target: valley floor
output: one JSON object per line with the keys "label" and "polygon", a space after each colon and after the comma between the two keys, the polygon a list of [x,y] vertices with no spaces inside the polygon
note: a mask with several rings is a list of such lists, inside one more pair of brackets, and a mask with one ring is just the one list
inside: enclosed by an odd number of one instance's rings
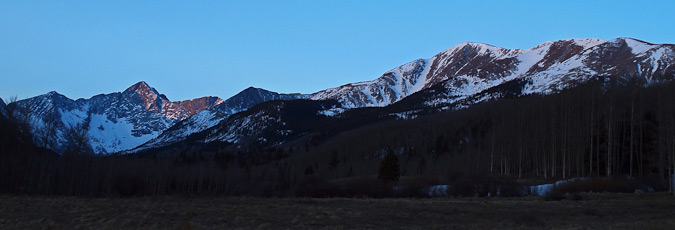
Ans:
{"label": "valley floor", "polygon": [[0,195],[0,229],[252,229],[449,229],[510,229],[514,228],[539,229],[609,229],[675,229],[675,197],[664,193],[653,193],[640,196],[633,194],[583,194],[583,201],[544,201],[537,197],[515,198],[458,198],[436,199],[346,199],[264,198],[232,197],[228,198],[178,197],[107,198],[48,197],[16,196]]}

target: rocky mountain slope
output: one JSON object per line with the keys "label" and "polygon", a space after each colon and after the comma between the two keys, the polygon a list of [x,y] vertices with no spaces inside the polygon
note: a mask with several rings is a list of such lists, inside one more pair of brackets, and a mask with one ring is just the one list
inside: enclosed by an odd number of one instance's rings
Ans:
{"label": "rocky mountain slope", "polygon": [[[596,79],[627,81],[634,80],[646,85],[669,81],[675,77],[675,46],[668,44],[659,45],[628,38],[619,38],[609,41],[594,39],[570,39],[544,43],[529,49],[507,49],[479,43],[463,43],[442,52],[429,59],[420,59],[398,67],[384,74],[376,80],[345,85],[312,94],[309,99],[318,101],[333,100],[339,103],[322,105],[312,116],[326,121],[316,123],[326,125],[332,122],[342,122],[349,126],[348,120],[362,122],[366,120],[375,121],[385,119],[410,119],[424,114],[467,107],[480,102],[507,97],[517,97],[530,94],[550,94]],[[296,135],[288,135],[284,138],[275,135],[274,141],[264,134],[275,130],[287,133],[312,133],[312,130],[303,130],[285,127],[289,122],[278,112],[284,110],[285,103],[277,103],[264,108],[255,107],[245,115],[230,118],[198,135],[198,143],[222,142],[236,145],[274,146],[293,139]],[[362,107],[373,107],[367,110],[350,111]],[[315,132],[325,127],[316,127]]]}
{"label": "rocky mountain slope", "polygon": [[300,94],[282,94],[258,88],[249,87],[210,109],[205,110],[191,117],[181,121],[165,131],[160,135],[135,149],[131,152],[152,148],[160,147],[172,144],[182,140],[187,136],[207,129],[213,127],[231,115],[244,111],[262,102],[277,100],[288,100],[303,99],[308,97],[308,95]]}
{"label": "rocky mountain slope", "polygon": [[462,43],[427,59],[420,59],[398,67],[384,74],[378,80],[349,84],[315,93],[310,98],[314,100],[336,99],[346,108],[365,107],[383,107],[394,103],[414,93],[442,84],[445,89],[427,102],[428,105],[450,104],[470,97],[500,84],[522,78],[527,82],[523,89],[523,94],[550,93],[587,80],[592,76],[636,77],[643,78],[647,84],[671,79],[675,70],[672,65],[675,54],[673,45],[667,44],[658,45],[630,38],[619,38],[609,41],[594,39],[570,39],[551,42],[546,42],[529,49],[507,49],[480,43]]}
{"label": "rocky mountain slope", "polygon": [[[26,124],[35,139],[36,144],[61,152],[65,152],[77,129],[85,129],[80,132],[93,153],[106,154],[130,150],[150,141],[147,146],[169,143],[181,140],[188,135],[214,126],[232,114],[243,111],[258,103],[271,100],[289,100],[305,98],[309,95],[297,94],[282,94],[251,87],[226,100],[215,97],[205,97],[182,101],[172,101],[145,82],[138,82],[122,92],[97,95],[90,98],[73,100],[56,92],[50,92],[46,94],[18,101],[14,114],[17,122]],[[5,111],[3,102],[0,111]]]}
{"label": "rocky mountain slope", "polygon": [[219,97],[204,97],[188,101],[172,102],[165,95],[161,94],[144,82],[140,82],[121,92],[97,95],[87,99],[81,99],[73,100],[56,92],[50,92],[46,94],[18,101],[15,116],[18,121],[27,124],[35,137],[37,144],[62,152],[66,150],[69,140],[73,138],[69,137],[77,128],[86,129],[86,140],[94,153],[111,153],[135,147],[155,137],[177,122],[204,110],[211,108],[223,102]]}

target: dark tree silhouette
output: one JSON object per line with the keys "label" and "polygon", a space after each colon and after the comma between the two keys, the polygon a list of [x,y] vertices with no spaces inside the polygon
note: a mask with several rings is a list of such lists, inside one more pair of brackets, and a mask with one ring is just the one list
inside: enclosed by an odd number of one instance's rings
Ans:
{"label": "dark tree silhouette", "polygon": [[331,154],[331,159],[329,163],[329,164],[331,168],[332,169],[336,168],[340,162],[338,158],[338,153],[337,151],[333,151],[332,156]]}
{"label": "dark tree silhouette", "polygon": [[87,122],[83,122],[71,126],[67,133],[67,137],[69,141],[67,144],[67,149],[64,154],[66,155],[77,156],[82,155],[89,152],[89,146],[87,142],[88,138],[87,127]]}
{"label": "dark tree silhouette", "polygon": [[382,181],[386,183],[394,182],[398,182],[400,175],[400,166],[398,161],[398,157],[395,155],[393,151],[389,150],[380,164],[378,178]]}
{"label": "dark tree silhouette", "polygon": [[308,166],[305,168],[304,175],[307,176],[314,174],[314,170],[313,170],[312,166]]}

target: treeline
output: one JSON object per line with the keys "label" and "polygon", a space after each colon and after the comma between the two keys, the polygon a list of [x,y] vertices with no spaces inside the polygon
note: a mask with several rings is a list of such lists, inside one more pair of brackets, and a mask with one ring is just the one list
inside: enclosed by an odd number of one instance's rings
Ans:
{"label": "treeline", "polygon": [[[147,153],[136,155],[92,156],[76,146],[61,155],[33,145],[30,137],[14,122],[2,118],[0,152],[0,192],[17,193],[91,196],[166,195],[185,194],[208,195],[292,196],[349,196],[386,194],[387,186],[401,186],[420,189],[435,184],[447,184],[470,188],[456,193],[472,195],[476,186],[502,190],[506,186],[516,187],[513,183],[533,183],[577,177],[637,178],[659,189],[667,189],[675,169],[675,83],[655,84],[644,88],[644,82],[622,82],[600,79],[551,95],[534,95],[481,103],[466,109],[438,113],[409,120],[385,120],[338,133],[314,132],[279,146],[253,149],[187,148],[175,154]],[[379,183],[378,176],[381,162],[388,153],[396,154],[401,182],[394,184]]]}
{"label": "treeline", "polygon": [[59,155],[47,150],[27,144],[22,140],[5,146],[0,164],[0,193],[82,196],[89,197],[116,196],[138,196],[191,195],[286,196],[291,195],[293,189],[285,174],[275,165],[263,165],[288,153],[274,149],[267,149],[244,152],[240,155],[205,153],[186,153],[159,157],[155,155],[135,156],[113,155],[109,156],[77,155],[66,153]]}
{"label": "treeline", "polygon": [[534,95],[483,103],[463,110],[431,115],[407,121],[383,122],[344,133],[331,140],[315,151],[315,155],[328,156],[335,151],[349,160],[338,171],[344,172],[358,168],[360,173],[375,174],[372,164],[373,153],[381,152],[383,148],[394,148],[401,158],[403,175],[445,175],[470,174],[525,178],[562,179],[574,177],[597,176],[608,177],[621,176],[658,178],[666,187],[675,164],[675,104],[675,83],[655,84],[644,88],[644,82],[619,82],[605,79],[593,81],[552,95]]}

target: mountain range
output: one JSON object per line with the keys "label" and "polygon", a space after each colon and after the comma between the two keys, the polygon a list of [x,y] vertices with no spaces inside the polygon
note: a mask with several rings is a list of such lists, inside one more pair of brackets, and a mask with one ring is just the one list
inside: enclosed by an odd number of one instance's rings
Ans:
{"label": "mountain range", "polygon": [[[261,89],[250,88],[227,100],[223,100],[217,97],[203,97],[191,100],[173,102],[145,82],[138,82],[122,92],[96,95],[90,98],[73,100],[56,92],[50,92],[46,94],[18,101],[14,112],[16,119],[24,123],[28,124],[37,144],[61,152],[66,151],[70,134],[80,125],[86,130],[87,142],[93,152],[101,154],[113,153],[133,148],[154,138],[177,123],[190,118],[202,117],[206,113],[218,113],[222,116],[245,109],[251,105],[265,100],[287,98]],[[301,97],[291,93],[288,97]]]}
{"label": "mountain range", "polygon": [[[270,102],[255,106],[243,113],[230,117],[182,142],[186,146],[195,146],[205,143],[219,143],[220,148],[224,145],[239,149],[277,146],[301,137],[325,133],[334,133],[376,122],[391,119],[411,119],[421,115],[467,107],[477,103],[509,97],[517,97],[533,94],[552,94],[584,83],[593,79],[629,81],[638,81],[645,86],[671,80],[675,74],[672,64],[675,56],[675,45],[658,45],[628,38],[619,38],[609,41],[594,39],[570,39],[544,43],[529,49],[506,49],[479,43],[463,43],[442,52],[429,59],[419,59],[396,68],[371,81],[348,84],[314,93],[305,101]],[[162,147],[179,141],[160,143],[146,143],[145,149]],[[298,120],[299,115],[304,119]]]}
{"label": "mountain range", "polygon": [[477,94],[497,85],[517,79],[529,82],[522,93],[526,94],[539,93],[551,93],[577,83],[583,82],[594,76],[635,77],[645,78],[649,83],[672,79],[675,70],[672,66],[674,55],[674,46],[670,44],[657,45],[630,38],[618,38],[610,41],[595,39],[570,39],[551,42],[546,42],[529,49],[507,49],[480,43],[461,43],[428,59],[419,59],[389,71],[376,80],[345,85],[335,88],[324,90],[314,94],[310,98],[314,100],[335,99],[339,101],[347,108],[376,106],[380,107],[389,105],[417,92],[442,84],[446,91],[440,94],[429,105],[451,103]]}
{"label": "mountain range", "polygon": [[[384,119],[412,119],[420,115],[463,108],[485,101],[535,94],[552,94],[584,83],[593,79],[616,79],[622,81],[638,81],[645,86],[670,81],[675,75],[675,44],[654,44],[630,38],[618,38],[608,41],[597,39],[569,39],[543,43],[529,49],[508,49],[480,43],[462,43],[426,59],[418,59],[390,70],[375,80],[348,84],[310,94],[282,94],[251,87],[226,100],[215,97],[204,97],[186,101],[173,102],[143,81],[121,92],[97,95],[91,98],[73,100],[54,92],[19,101],[13,111],[14,117],[27,125],[39,145],[61,152],[68,150],[68,134],[78,127],[86,130],[88,144],[92,152],[102,154],[140,152],[183,143],[187,146],[216,143],[236,148],[277,146],[289,141],[314,135],[319,131],[334,133]],[[0,110],[6,111],[4,103],[0,103]]]}

